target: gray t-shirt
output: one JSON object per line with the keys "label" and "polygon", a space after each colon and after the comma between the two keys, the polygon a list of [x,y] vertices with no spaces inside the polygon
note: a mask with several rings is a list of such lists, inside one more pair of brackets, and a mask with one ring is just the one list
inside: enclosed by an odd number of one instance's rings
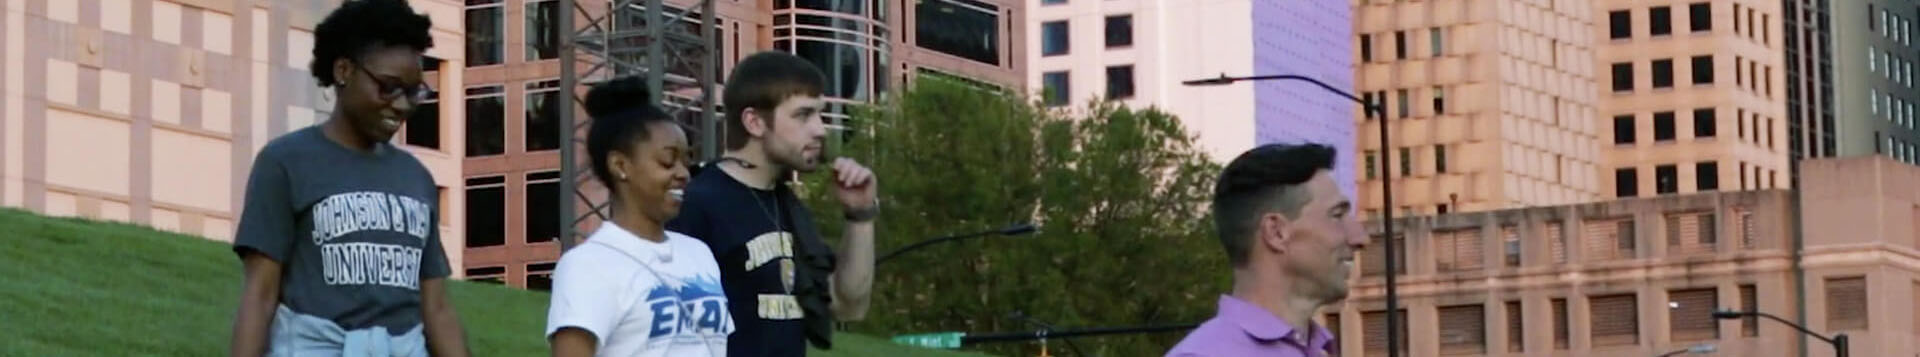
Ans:
{"label": "gray t-shirt", "polygon": [[410,154],[387,143],[379,143],[371,154],[352,150],[326,138],[319,125],[289,133],[268,143],[256,158],[249,179],[234,246],[235,252],[258,251],[283,265],[279,301],[295,312],[327,318],[349,331],[380,326],[392,334],[402,334],[421,323],[419,282],[450,275],[438,230],[438,192],[430,173]]}

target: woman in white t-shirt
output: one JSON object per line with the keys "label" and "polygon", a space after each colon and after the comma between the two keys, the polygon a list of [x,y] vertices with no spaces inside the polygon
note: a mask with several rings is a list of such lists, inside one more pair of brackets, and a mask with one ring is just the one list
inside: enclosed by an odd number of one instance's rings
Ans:
{"label": "woman in white t-shirt", "polygon": [[555,356],[726,356],[727,335],[734,331],[716,263],[707,245],[696,239],[663,229],[665,223],[679,212],[681,192],[688,181],[690,151],[685,132],[672,118],[653,105],[644,81],[630,76],[601,84],[588,92],[585,107],[594,120],[588,134],[587,149],[595,176],[610,189],[611,215],[586,241],[564,253],[555,270],[546,334]]}

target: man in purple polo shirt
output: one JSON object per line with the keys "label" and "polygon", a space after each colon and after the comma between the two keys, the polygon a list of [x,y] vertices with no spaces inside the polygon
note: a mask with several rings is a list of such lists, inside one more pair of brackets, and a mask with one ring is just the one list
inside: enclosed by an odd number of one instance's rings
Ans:
{"label": "man in purple polo shirt", "polygon": [[1351,201],[1340,192],[1331,174],[1336,152],[1328,146],[1313,144],[1269,144],[1251,150],[1234,159],[1223,171],[1216,184],[1212,206],[1217,233],[1234,268],[1234,291],[1219,300],[1218,315],[1199,326],[1166,355],[1171,356],[1242,356],[1309,357],[1337,355],[1332,333],[1310,321],[1317,309],[1347,297],[1347,280],[1356,251],[1365,248],[1366,236],[1357,219],[1351,217]]}

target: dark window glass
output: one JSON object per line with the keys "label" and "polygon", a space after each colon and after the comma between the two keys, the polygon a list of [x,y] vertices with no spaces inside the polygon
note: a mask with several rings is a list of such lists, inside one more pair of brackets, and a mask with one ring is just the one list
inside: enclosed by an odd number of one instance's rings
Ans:
{"label": "dark window glass", "polygon": [[1664,6],[1650,8],[1648,12],[1649,16],[1649,33],[1653,36],[1670,35],[1673,28],[1671,18],[1671,8]]}
{"label": "dark window glass", "polygon": [[496,155],[504,153],[505,130],[504,125],[504,100],[501,86],[472,87],[466,90],[467,97],[466,104],[466,157],[475,157]]}
{"label": "dark window glass", "polygon": [[1712,191],[1718,189],[1718,173],[1717,162],[1709,161],[1707,162],[1701,162],[1696,164],[1696,187],[1698,191]]}
{"label": "dark window glass", "polygon": [[1689,27],[1691,31],[1698,32],[1711,31],[1712,23],[1711,5],[1708,3],[1694,3],[1689,5]]}
{"label": "dark window glass", "polygon": [[1691,58],[1692,76],[1692,83],[1698,85],[1712,84],[1715,80],[1714,71],[1713,56],[1709,55],[1705,56],[1696,56]]}
{"label": "dark window glass", "polygon": [[998,43],[1000,37],[998,7],[971,1],[933,0],[920,0],[915,7],[915,43],[919,47],[996,66],[1001,64],[1001,55]]}
{"label": "dark window glass", "polygon": [[1105,45],[1110,48],[1131,46],[1133,42],[1133,28],[1131,15],[1118,15],[1105,17]]}
{"label": "dark window glass", "polygon": [[1656,168],[1656,186],[1657,194],[1672,194],[1678,192],[1678,186],[1677,167],[1674,165],[1658,165]]}
{"label": "dark window glass", "polygon": [[1614,177],[1615,183],[1616,197],[1625,198],[1637,197],[1638,193],[1637,188],[1637,170],[1634,168],[1623,168],[1616,169]]}
{"label": "dark window glass", "polygon": [[1619,115],[1614,117],[1613,122],[1614,127],[1613,134],[1615,144],[1633,144],[1636,140],[1635,119],[1633,115]]}
{"label": "dark window glass", "polygon": [[484,1],[469,0],[465,15],[466,67],[494,65],[502,63],[504,56],[504,9],[498,0]]}
{"label": "dark window glass", "polygon": [[558,16],[560,15],[558,1],[549,0],[527,3],[525,27],[526,55],[527,60],[540,60],[558,58],[559,39]]}
{"label": "dark window glass", "polygon": [[1673,69],[1673,61],[1670,59],[1660,59],[1651,61],[1652,85],[1653,88],[1671,88],[1674,82]]}
{"label": "dark window glass", "polygon": [[525,217],[525,238],[528,243],[535,243],[552,241],[560,235],[561,225],[557,215],[562,196],[558,179],[558,172],[545,172],[541,173],[529,174],[526,190],[524,213]]}
{"label": "dark window glass", "polygon": [[1068,24],[1066,21],[1050,21],[1042,24],[1043,47],[1042,52],[1043,56],[1063,55],[1068,53],[1070,45],[1069,39]]}
{"label": "dark window glass", "polygon": [[561,139],[559,118],[562,108],[558,87],[558,81],[545,81],[528,85],[529,92],[525,104],[525,119],[524,140],[525,150],[529,152],[559,149],[559,143]]}
{"label": "dark window glass", "polygon": [[1107,85],[1106,91],[1109,98],[1121,99],[1133,97],[1135,89],[1133,65],[1107,66],[1106,73]]}
{"label": "dark window glass", "polygon": [[1070,96],[1070,84],[1068,72],[1048,72],[1043,74],[1043,78],[1044,104],[1051,106],[1060,106],[1068,103]]}
{"label": "dark window glass", "polygon": [[[473,248],[504,245],[505,241],[505,187],[496,184],[482,187],[469,186],[466,190],[465,213],[465,223],[466,248]],[[502,179],[500,176],[483,179]],[[473,184],[474,178],[468,181]]]}
{"label": "dark window glass", "polygon": [[1618,92],[1632,91],[1634,88],[1634,82],[1633,64],[1629,62],[1611,64],[1612,90]]}
{"label": "dark window glass", "polygon": [[1625,39],[1631,37],[1631,14],[1628,10],[1609,11],[1609,31],[1611,39]]}
{"label": "dark window glass", "polygon": [[1674,140],[1676,136],[1675,125],[1675,116],[1674,112],[1657,112],[1653,114],[1654,124],[1654,139],[1657,141],[1669,141]]}
{"label": "dark window glass", "polygon": [[1716,134],[1716,110],[1713,108],[1701,108],[1693,110],[1693,137],[1700,138],[1714,137]]}

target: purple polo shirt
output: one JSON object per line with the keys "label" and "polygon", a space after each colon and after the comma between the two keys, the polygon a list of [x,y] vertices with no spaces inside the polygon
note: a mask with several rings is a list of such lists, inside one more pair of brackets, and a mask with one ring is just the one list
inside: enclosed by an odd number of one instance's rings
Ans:
{"label": "purple polo shirt", "polygon": [[1300,332],[1294,327],[1258,305],[1224,294],[1220,299],[1217,316],[1202,324],[1166,354],[1170,357],[1189,357],[1212,356],[1225,357],[1248,356],[1289,357],[1317,357],[1338,355],[1337,345],[1332,344],[1332,334],[1323,327],[1313,326],[1310,334]]}

